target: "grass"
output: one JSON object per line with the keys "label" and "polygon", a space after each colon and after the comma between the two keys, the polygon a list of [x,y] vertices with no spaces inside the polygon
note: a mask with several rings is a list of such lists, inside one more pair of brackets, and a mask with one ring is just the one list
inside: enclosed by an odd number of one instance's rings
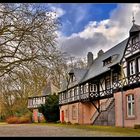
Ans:
{"label": "grass", "polygon": [[[106,134],[110,136],[121,136],[132,137],[130,136],[135,137],[140,137],[140,129],[128,128],[115,127],[111,126],[104,126],[88,125],[83,125],[69,124],[53,123],[33,123],[31,124],[27,124],[30,125],[44,125],[53,126],[60,127],[71,128],[84,129],[86,131],[91,131],[96,132],[102,135],[102,134]],[[1,122],[0,125],[8,124],[9,123],[5,123]]]}
{"label": "grass", "polygon": [[[61,127],[71,128],[84,129],[86,131],[97,131],[101,133],[107,133],[112,136],[132,136],[139,137],[140,135],[140,129],[128,128],[115,127],[111,126],[104,126],[88,125],[78,125],[72,124],[72,125],[57,123],[39,123],[39,125],[47,125]],[[38,125],[37,122],[36,124]]]}

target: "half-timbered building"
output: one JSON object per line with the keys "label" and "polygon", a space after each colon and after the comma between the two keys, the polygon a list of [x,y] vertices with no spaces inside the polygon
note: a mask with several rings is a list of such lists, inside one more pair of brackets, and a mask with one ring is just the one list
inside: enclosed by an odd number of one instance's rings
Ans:
{"label": "half-timbered building", "polygon": [[52,80],[48,78],[49,83],[48,81],[46,85],[44,88],[44,90],[43,90],[41,95],[37,95],[31,96],[28,97],[28,104],[27,108],[32,111],[32,120],[35,122],[41,122],[45,120],[45,119],[42,113],[40,112],[39,112],[38,108],[41,104],[45,104],[46,100],[46,99],[48,96],[49,95],[57,94],[59,89],[58,87],[53,84]]}
{"label": "half-timbered building", "polygon": [[74,68],[70,70],[69,75],[69,83],[62,85],[62,89],[59,93],[60,117],[60,122],[68,122],[82,124],[107,125],[111,125],[123,127],[134,127],[135,124],[140,124],[140,26],[134,23],[133,24],[129,32],[129,37],[107,51],[105,53],[101,50],[99,51],[96,59],[94,59],[92,52],[89,52],[87,56],[87,69],[82,69]]}

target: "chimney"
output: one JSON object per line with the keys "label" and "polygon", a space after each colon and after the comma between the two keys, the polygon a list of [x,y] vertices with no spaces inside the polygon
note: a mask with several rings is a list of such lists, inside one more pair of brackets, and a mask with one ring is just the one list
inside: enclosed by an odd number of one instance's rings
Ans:
{"label": "chimney", "polygon": [[93,56],[92,52],[88,52],[87,57],[87,67],[89,68],[93,63]]}
{"label": "chimney", "polygon": [[105,52],[102,50],[103,49],[99,50],[98,54],[98,58],[99,57]]}

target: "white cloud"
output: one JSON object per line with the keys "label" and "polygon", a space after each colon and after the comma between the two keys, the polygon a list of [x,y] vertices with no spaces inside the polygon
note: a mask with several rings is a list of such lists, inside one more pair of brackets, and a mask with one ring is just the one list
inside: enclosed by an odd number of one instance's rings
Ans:
{"label": "white cloud", "polygon": [[84,30],[78,33],[75,33],[68,37],[63,36],[62,34],[60,38],[59,37],[61,48],[62,50],[67,52],[71,54],[72,55],[82,57],[86,57],[88,51],[92,51],[96,57],[97,52],[101,49],[102,49],[105,51],[116,45],[118,43],[122,41],[129,36],[129,31],[132,25],[132,14],[133,10],[135,13],[135,17],[136,23],[140,24],[140,4],[118,4],[117,8],[113,10],[110,14],[110,18],[99,22],[95,21],[90,21],[88,25],[85,26]]}
{"label": "white cloud", "polygon": [[54,12],[56,13],[56,18],[63,16],[65,13],[65,11],[61,8],[56,7],[54,6],[50,6],[50,9]]}
{"label": "white cloud", "polygon": [[85,17],[87,13],[87,9],[85,7],[84,11],[82,6],[81,8],[80,5],[77,9],[75,14],[76,14],[75,18],[76,22],[76,24],[80,23]]}

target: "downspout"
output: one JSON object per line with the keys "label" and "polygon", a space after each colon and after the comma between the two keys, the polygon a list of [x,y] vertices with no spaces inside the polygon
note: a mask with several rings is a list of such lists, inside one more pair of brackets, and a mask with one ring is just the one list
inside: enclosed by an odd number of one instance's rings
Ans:
{"label": "downspout", "polygon": [[80,97],[80,85],[78,83],[78,90],[79,94],[78,92],[79,97],[78,108],[78,125],[79,123],[79,109]]}
{"label": "downspout", "polygon": [[124,113],[123,100],[123,69],[121,64],[120,63],[121,69],[121,80],[122,84],[121,91],[122,105],[122,127],[124,127]]}
{"label": "downspout", "polygon": [[122,86],[121,93],[122,97],[121,95],[122,101],[122,127],[124,127],[124,113],[123,100],[123,88]]}
{"label": "downspout", "polygon": [[[70,76],[68,79],[67,89],[66,90],[68,95],[68,88],[70,81]],[[68,106],[68,123],[69,121],[69,113],[70,115],[69,110],[69,103]]]}

